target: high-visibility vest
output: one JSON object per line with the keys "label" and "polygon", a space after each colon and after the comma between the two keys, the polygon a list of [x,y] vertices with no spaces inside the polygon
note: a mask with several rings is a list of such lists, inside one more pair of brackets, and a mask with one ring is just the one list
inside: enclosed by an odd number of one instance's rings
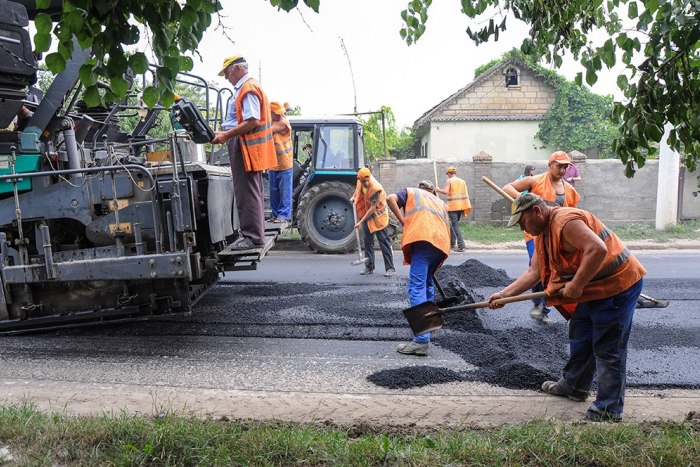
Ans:
{"label": "high-visibility vest", "polygon": [[250,78],[242,85],[236,98],[236,109],[237,119],[239,123],[243,123],[243,99],[246,94],[252,92],[257,96],[260,102],[260,125],[240,137],[240,145],[243,156],[244,167],[247,172],[264,170],[269,169],[275,166],[277,162],[271,128],[271,114],[269,102],[263,90],[255,80]]}
{"label": "high-visibility vest", "polygon": [[549,218],[545,231],[535,238],[535,246],[538,257],[541,280],[548,294],[553,295],[573,278],[583,259],[583,253],[578,250],[571,252],[564,251],[561,237],[564,226],[572,220],[582,220],[607,246],[607,253],[593,279],[584,287],[582,295],[572,303],[571,299],[555,295],[547,298],[547,304],[557,307],[565,317],[574,313],[577,303],[607,298],[624,291],[637,282],[646,274],[646,270],[620,239],[597,218],[589,212],[574,208],[553,207],[550,212]]}
{"label": "high-visibility vest", "polygon": [[[534,176],[533,186],[529,193],[536,194],[541,197],[546,204],[553,207],[558,206],[556,203],[556,192],[550,180],[548,171],[544,173]],[[580,199],[580,196],[573,186],[563,181],[565,197],[564,207],[576,207]],[[535,238],[535,237],[525,232],[524,233],[525,241]]]}
{"label": "high-visibility vest", "polygon": [[354,198],[356,203],[358,218],[357,220],[361,219],[367,212],[371,206],[372,197],[377,195],[377,203],[376,210],[366,222],[370,232],[374,233],[387,227],[389,220],[388,208],[386,202],[386,193],[380,183],[372,176],[370,176],[370,182],[367,190],[363,190],[363,186],[358,179]]}
{"label": "high-visibility vest", "polygon": [[277,165],[269,170],[276,171],[284,171],[293,167],[293,154],[291,132],[291,127],[288,120],[285,116],[281,116],[281,120],[287,129],[286,134],[278,133],[273,133],[273,137],[277,162]]}
{"label": "high-visibility vest", "polygon": [[449,179],[449,188],[447,196],[447,211],[463,211],[465,216],[471,212],[472,208],[469,198],[467,186],[466,182],[461,178],[454,176]]}
{"label": "high-visibility vest", "polygon": [[445,259],[449,254],[451,245],[450,234],[450,224],[445,203],[436,196],[420,188],[407,188],[408,195],[404,211],[404,223],[402,237],[402,248],[404,259],[404,264],[411,264],[413,244],[420,241],[428,242],[445,254]]}

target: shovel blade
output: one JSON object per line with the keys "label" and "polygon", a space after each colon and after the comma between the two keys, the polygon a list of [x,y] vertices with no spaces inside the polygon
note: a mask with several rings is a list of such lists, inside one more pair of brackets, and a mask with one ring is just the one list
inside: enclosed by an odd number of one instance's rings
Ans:
{"label": "shovel blade", "polygon": [[[439,310],[435,303],[428,301],[403,310],[404,315],[408,321],[415,336],[442,328],[443,324],[442,314],[438,312]],[[431,316],[425,316],[430,312]]]}

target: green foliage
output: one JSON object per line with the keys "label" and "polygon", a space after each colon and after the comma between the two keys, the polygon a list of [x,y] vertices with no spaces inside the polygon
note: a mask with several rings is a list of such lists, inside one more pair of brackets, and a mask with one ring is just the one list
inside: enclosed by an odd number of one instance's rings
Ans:
{"label": "green foliage", "polygon": [[[204,32],[210,26],[212,15],[223,8],[219,0],[184,0],[177,2],[169,0],[122,0],[118,2],[107,0],[73,0],[62,2],[62,12],[55,24],[47,13],[38,13],[34,21],[36,29],[34,43],[36,52],[45,52],[49,50],[53,36],[57,41],[57,51],[46,56],[46,66],[54,73],[62,72],[74,49],[74,36],[82,49],[91,48],[93,58],[81,69],[80,78],[85,88],[83,98],[89,107],[94,107],[126,98],[127,86],[123,77],[129,67],[137,74],[145,73],[149,67],[145,54],[138,52],[127,57],[123,48],[138,43],[142,30],[148,30],[153,51],[159,62],[155,69],[155,84],[143,90],[143,100],[150,108],[159,103],[168,108],[172,103],[176,76],[179,71],[191,71],[193,64],[192,58],[184,54],[195,52]],[[109,89],[98,88],[97,77],[109,83]],[[37,1],[38,10],[48,8],[49,1]]]}
{"label": "green foliage", "polygon": [[382,128],[382,110],[384,115],[384,124],[386,136],[386,146],[387,156],[392,156],[400,159],[404,159],[413,157],[413,148],[416,139],[412,130],[408,129],[398,129],[396,124],[395,117],[391,108],[387,106],[382,106],[381,110],[370,116],[364,124],[365,159],[369,162],[374,161],[385,157],[384,150],[384,142]]}
{"label": "green foliage", "polygon": [[502,59],[494,59],[487,63],[480,66],[475,69],[474,74],[474,79],[478,78],[479,76],[492,67],[501,62]]}
{"label": "green foliage", "polygon": [[0,407],[0,437],[21,465],[417,465],[696,465],[700,456],[700,427],[695,419],[680,423],[664,422],[649,424],[567,424],[555,421],[539,421],[493,429],[432,429],[426,432],[414,428],[382,430],[370,427],[340,428],[312,424],[236,422],[205,420],[163,412],[154,417],[136,416],[127,414],[71,417],[58,413],[45,413],[28,404]]}
{"label": "green foliage", "polygon": [[593,149],[602,157],[613,157],[612,144],[618,132],[617,128],[609,118],[613,102],[610,96],[604,97],[592,93],[585,88],[570,82],[562,80],[559,84],[555,101],[542,123],[536,136],[545,144],[568,151],[579,150],[586,153]]}
{"label": "green foliage", "polygon": [[[506,31],[507,22],[520,21],[530,26],[529,35],[523,41],[519,50],[538,59],[543,57],[557,68],[561,66],[563,57],[568,51],[585,69],[585,73],[579,73],[575,82],[593,85],[603,67],[612,68],[620,58],[625,68],[616,80],[625,97],[624,102],[616,102],[612,115],[620,130],[611,148],[626,165],[626,175],[631,177],[637,168],[643,167],[647,158],[658,151],[658,144],[664,136],[664,125],[670,124],[669,146],[683,155],[685,166],[695,171],[700,154],[700,53],[700,4],[692,0],[650,0],[643,2],[628,0],[591,1],[587,0],[461,0],[461,12],[474,21],[465,32],[476,45],[492,40],[497,41],[500,34]],[[401,15],[405,23],[399,34],[409,45],[418,40],[425,30],[431,0],[411,0]]]}

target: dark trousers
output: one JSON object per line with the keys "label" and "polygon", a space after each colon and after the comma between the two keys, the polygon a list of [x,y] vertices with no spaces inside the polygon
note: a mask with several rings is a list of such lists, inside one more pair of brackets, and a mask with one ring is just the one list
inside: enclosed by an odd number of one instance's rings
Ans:
{"label": "dark trousers", "polygon": [[643,286],[642,279],[621,293],[605,299],[579,303],[569,323],[569,335],[570,355],[562,373],[562,379],[558,382],[567,389],[590,390],[595,375],[597,380],[597,395],[593,404],[599,411],[619,414],[623,412],[626,383],[626,364],[628,343],[636,304]]}
{"label": "dark trousers", "polygon": [[238,137],[233,137],[227,143],[234,190],[234,194],[240,225],[240,229],[243,236],[250,239],[254,243],[259,245],[265,243],[264,198],[264,185],[261,171],[246,172]]}
{"label": "dark trousers", "polygon": [[458,225],[459,221],[462,217],[463,211],[448,211],[448,215],[451,223],[451,241],[452,245],[456,245],[460,248],[464,248],[465,245],[463,237]]}
{"label": "dark trousers", "polygon": [[370,270],[375,270],[375,264],[374,239],[375,233],[379,243],[383,258],[385,270],[394,269],[393,256],[391,241],[385,229],[383,229],[374,233],[371,233],[366,222],[362,224],[364,243],[365,256],[369,260],[366,265]]}

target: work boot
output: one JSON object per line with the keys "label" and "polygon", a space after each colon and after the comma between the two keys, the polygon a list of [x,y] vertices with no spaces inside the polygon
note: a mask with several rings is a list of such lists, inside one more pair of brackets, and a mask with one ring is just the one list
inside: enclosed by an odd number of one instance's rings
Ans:
{"label": "work boot", "polygon": [[543,313],[541,320],[540,320],[542,324],[547,325],[553,324],[555,320],[548,315],[549,314]]}
{"label": "work boot", "polygon": [[460,252],[464,252],[465,250],[465,246],[458,246],[455,250],[455,251]]}
{"label": "work boot", "polygon": [[617,423],[621,422],[622,418],[622,414],[615,413],[598,409],[595,405],[591,405],[588,409],[586,413],[586,419],[595,422],[610,422]]}
{"label": "work boot", "polygon": [[539,305],[535,304],[530,310],[529,313],[530,317],[534,320],[540,321],[542,320],[544,315],[543,310],[544,306],[543,305]]}
{"label": "work boot", "polygon": [[373,269],[371,269],[367,267],[365,267],[363,271],[359,274],[364,275],[368,275],[373,274]]}
{"label": "work boot", "polygon": [[394,268],[390,268],[385,272],[384,276],[387,277],[394,277],[396,274],[396,272]]}
{"label": "work boot", "polygon": [[412,341],[408,343],[403,343],[398,345],[397,350],[400,353],[409,355],[426,356],[427,357],[430,343],[417,343]]}
{"label": "work boot", "polygon": [[553,381],[545,381],[542,385],[542,389],[545,393],[556,396],[563,397],[568,397],[570,400],[578,402],[583,402],[589,397],[589,393],[590,392],[578,389],[568,390],[561,385],[557,382]]}

